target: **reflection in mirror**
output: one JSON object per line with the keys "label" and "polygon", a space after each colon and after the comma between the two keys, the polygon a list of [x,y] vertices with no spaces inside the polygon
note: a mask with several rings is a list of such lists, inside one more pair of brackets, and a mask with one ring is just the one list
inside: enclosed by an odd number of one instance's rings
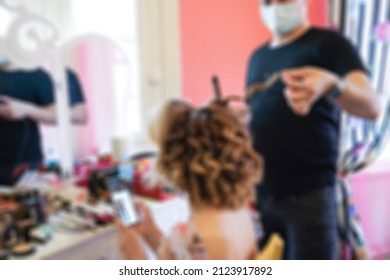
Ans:
{"label": "reflection in mirror", "polygon": [[[37,65],[46,55],[48,43],[56,36],[55,31],[49,23],[39,16],[25,12],[20,14],[18,9],[8,11],[2,5],[1,12],[4,30],[0,36],[0,55],[1,59],[0,72],[0,132],[1,136],[0,141],[0,185],[12,186],[26,169],[38,169],[44,161],[39,124],[54,124],[56,120],[56,113],[54,101],[54,87],[49,74]],[[43,37],[39,31],[43,28],[47,28],[53,31],[50,37]]]}
{"label": "reflection in mirror", "polygon": [[[73,40],[63,48],[62,57],[67,70],[68,83],[73,123],[83,125],[73,125],[71,139],[73,150],[73,157],[77,161],[106,154],[112,154],[118,159],[129,155],[131,149],[132,135],[140,130],[140,116],[139,95],[134,90],[134,82],[131,65],[125,53],[122,49],[106,39],[98,36],[93,35]],[[55,159],[59,148],[54,136],[49,129],[45,128],[45,144],[48,159]],[[88,114],[88,122],[86,122],[86,114]]]}
{"label": "reflection in mirror", "polygon": [[[116,159],[124,158],[135,152],[132,148],[135,141],[140,142],[140,136],[145,130],[142,126],[141,97],[139,77],[138,57],[135,18],[135,1],[128,1],[125,5],[122,1],[113,7],[119,11],[118,20],[111,23],[103,22],[98,14],[105,13],[107,7],[111,6],[110,1],[103,1],[96,6],[96,14],[84,22],[86,9],[90,7],[82,1],[71,1],[21,0],[28,8],[53,22],[61,32],[58,36],[65,39],[70,34],[80,30],[87,31],[91,29],[99,35],[90,35],[70,39],[66,45],[61,50],[61,58],[65,66],[66,76],[68,83],[68,96],[72,119],[72,125],[69,142],[72,147],[73,154],[71,158],[78,161],[91,157],[96,157],[107,154],[113,154]],[[33,133],[37,154],[34,166],[45,164],[51,166],[63,163],[63,155],[64,145],[59,134],[61,126],[55,126],[56,120],[55,108],[64,107],[56,104],[55,91],[57,84],[54,80],[54,73],[58,73],[54,56],[47,56],[41,64],[30,73],[42,77],[38,79],[29,75],[32,81],[29,86],[36,88],[45,87],[38,97],[30,96],[44,110],[44,120],[33,121]],[[17,167],[23,164],[26,160],[18,155],[6,155],[16,162],[8,162],[1,160],[7,167],[8,176]],[[14,135],[11,142],[15,144],[19,141],[28,142],[28,151],[32,150],[30,140],[26,141],[22,135]],[[45,37],[51,37],[50,32],[40,26],[35,28],[37,33]],[[5,145],[4,151],[12,150],[24,154],[24,148],[12,149]],[[18,85],[29,85],[26,81],[16,80],[11,83]],[[7,62],[6,57],[0,56],[0,60]],[[16,70],[8,66],[2,70]],[[111,34],[106,34],[110,30],[118,30]],[[11,18],[3,16],[0,21]],[[1,106],[7,101],[2,99]],[[124,24],[130,28],[121,28]],[[7,76],[5,84],[10,81]],[[1,21],[3,27],[7,25]],[[0,94],[6,93],[5,89]]]}
{"label": "reflection in mirror", "polygon": [[[72,106],[72,113],[80,109],[81,118],[73,119],[71,141],[73,149],[73,159],[80,160],[88,157],[111,153],[113,144],[118,148],[117,157],[121,157],[121,150],[128,149],[135,134],[139,134],[141,130],[141,118],[138,59],[136,29],[136,0],[106,0],[96,1],[92,0],[20,0],[31,9],[43,15],[55,23],[60,32],[61,38],[67,38],[67,46],[63,49],[62,58],[68,73],[73,73],[85,98],[84,106]],[[59,162],[62,156],[55,129],[43,125],[44,154],[47,163]],[[101,19],[106,17],[108,8],[111,13],[116,15],[114,21],[102,21]],[[73,34],[100,34],[96,36],[89,36],[76,39]],[[54,71],[51,63],[47,62],[44,67],[50,72]],[[83,122],[84,108],[88,115],[88,123]],[[72,83],[70,83],[70,99],[74,95]],[[93,4],[93,13],[89,12]],[[126,61],[125,57],[129,58],[130,64]],[[105,38],[109,36],[110,40]]]}

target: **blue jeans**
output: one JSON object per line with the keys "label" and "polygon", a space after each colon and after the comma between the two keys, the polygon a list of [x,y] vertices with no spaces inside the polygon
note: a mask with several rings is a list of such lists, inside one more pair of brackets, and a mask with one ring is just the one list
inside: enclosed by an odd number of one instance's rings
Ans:
{"label": "blue jeans", "polygon": [[285,248],[284,259],[291,260],[334,260],[339,259],[339,241],[337,211],[336,191],[335,187],[328,187],[305,194],[294,196],[289,196],[280,200],[276,200],[270,196],[263,196],[259,195],[258,203],[264,232],[264,236],[260,242],[260,249],[265,245],[272,233],[279,233],[285,240]]}

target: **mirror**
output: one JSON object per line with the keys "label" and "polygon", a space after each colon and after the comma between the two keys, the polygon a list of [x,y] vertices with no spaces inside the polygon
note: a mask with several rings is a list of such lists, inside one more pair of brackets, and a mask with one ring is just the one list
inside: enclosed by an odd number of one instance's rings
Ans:
{"label": "mirror", "polygon": [[[71,114],[73,115],[73,124],[71,130],[70,140],[72,147],[72,157],[77,161],[112,153],[118,161],[131,153],[131,135],[140,130],[140,116],[139,95],[134,89],[137,82],[132,72],[132,65],[125,52],[111,40],[100,35],[90,34],[73,39],[62,47],[61,54],[68,78],[68,89],[70,93]],[[48,158],[56,156],[59,148],[51,128],[45,128],[45,145]],[[78,120],[74,107],[85,107],[88,116],[86,120]]]}
{"label": "mirror", "polygon": [[0,41],[1,70],[0,75],[0,128],[1,134],[8,137],[1,137],[0,148],[0,184],[13,185],[18,179],[20,174],[29,169],[39,169],[44,161],[42,146],[42,139],[39,127],[40,123],[52,124],[59,123],[59,144],[66,134],[66,125],[67,113],[66,106],[56,111],[55,100],[60,100],[65,97],[66,87],[61,74],[60,67],[56,67],[53,78],[40,67],[43,60],[50,56],[57,66],[59,61],[56,49],[58,38],[57,28],[45,18],[31,12],[16,1],[8,1],[4,0],[0,3],[3,14],[9,15],[7,24]]}
{"label": "mirror", "polygon": [[[107,6],[113,7],[109,0],[95,5],[96,13],[85,22],[85,10],[91,6],[87,2],[61,0],[57,1],[35,0],[17,1],[9,7],[6,0],[0,0],[0,4],[5,5],[11,14],[20,16],[23,21],[35,21],[35,28],[20,28],[21,31],[29,41],[24,50],[20,49],[14,44],[18,34],[9,38],[10,30],[15,31],[12,26],[3,29],[7,38],[2,40],[3,44],[18,62],[34,70],[45,71],[47,78],[52,80],[52,105],[57,107],[57,125],[36,121],[33,129],[39,137],[39,148],[42,155],[41,161],[47,165],[59,165],[69,174],[72,170],[74,164],[86,158],[112,154],[117,160],[127,156],[131,153],[134,136],[141,132],[141,95],[139,89],[139,71],[137,63],[138,59],[135,18],[128,15],[135,14],[135,1],[119,2],[113,6],[118,12],[118,20],[111,23],[102,23],[100,14],[105,13]],[[72,30],[83,31],[85,35],[75,37],[61,42],[57,39],[72,35]],[[112,39],[105,35],[111,30],[117,30]],[[37,41],[36,37],[43,38],[47,41]],[[1,17],[11,21],[14,17]],[[25,59],[29,54],[34,60]],[[121,28],[124,24],[130,27],[125,29]],[[98,33],[88,33],[90,29]],[[58,94],[59,90],[68,94]],[[66,121],[72,118],[72,123]]]}
{"label": "mirror", "polygon": [[[136,26],[136,1],[106,0],[99,1],[85,0],[80,1],[68,0],[49,1],[45,0],[25,0],[26,4],[35,10],[49,18],[56,24],[61,32],[61,38],[66,38],[60,45],[60,55],[67,74],[71,73],[79,85],[84,98],[84,108],[88,116],[86,123],[73,121],[68,138],[69,152],[74,163],[99,155],[112,154],[118,159],[132,150],[134,135],[141,132],[141,95],[139,89],[139,75]],[[46,162],[58,162],[63,156],[61,152],[62,146],[58,142],[53,128],[44,126],[43,131]],[[107,8],[116,15],[115,19],[109,22],[100,20],[106,16]],[[69,89],[71,100],[75,89],[75,83],[70,82]],[[71,106],[71,115],[74,114],[75,106]],[[95,10],[89,14],[91,5]],[[51,68],[50,62],[44,66]],[[89,13],[86,19],[85,13]],[[75,102],[70,101],[71,105]]]}

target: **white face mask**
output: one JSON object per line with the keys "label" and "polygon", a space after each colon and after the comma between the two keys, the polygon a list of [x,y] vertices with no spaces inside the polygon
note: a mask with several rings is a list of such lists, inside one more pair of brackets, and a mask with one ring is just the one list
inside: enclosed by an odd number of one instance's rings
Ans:
{"label": "white face mask", "polygon": [[279,36],[288,34],[296,28],[306,20],[306,8],[302,0],[298,0],[294,3],[285,4],[281,4],[263,5],[261,8],[261,15],[264,22],[272,32]]}

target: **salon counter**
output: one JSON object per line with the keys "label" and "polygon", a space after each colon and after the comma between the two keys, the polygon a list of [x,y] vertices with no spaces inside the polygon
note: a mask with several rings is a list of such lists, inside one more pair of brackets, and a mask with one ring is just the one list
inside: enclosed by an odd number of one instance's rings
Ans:
{"label": "salon counter", "polygon": [[[91,230],[81,232],[55,231],[51,240],[46,245],[38,245],[35,253],[29,257],[17,258],[12,259],[35,260],[118,260],[122,259],[119,249],[117,231],[116,226],[110,225],[111,226],[102,227]],[[145,201],[150,207],[157,223],[164,233],[168,233],[175,224],[180,221],[187,221],[189,214],[188,205],[184,199],[178,198],[174,198],[166,202]]]}

